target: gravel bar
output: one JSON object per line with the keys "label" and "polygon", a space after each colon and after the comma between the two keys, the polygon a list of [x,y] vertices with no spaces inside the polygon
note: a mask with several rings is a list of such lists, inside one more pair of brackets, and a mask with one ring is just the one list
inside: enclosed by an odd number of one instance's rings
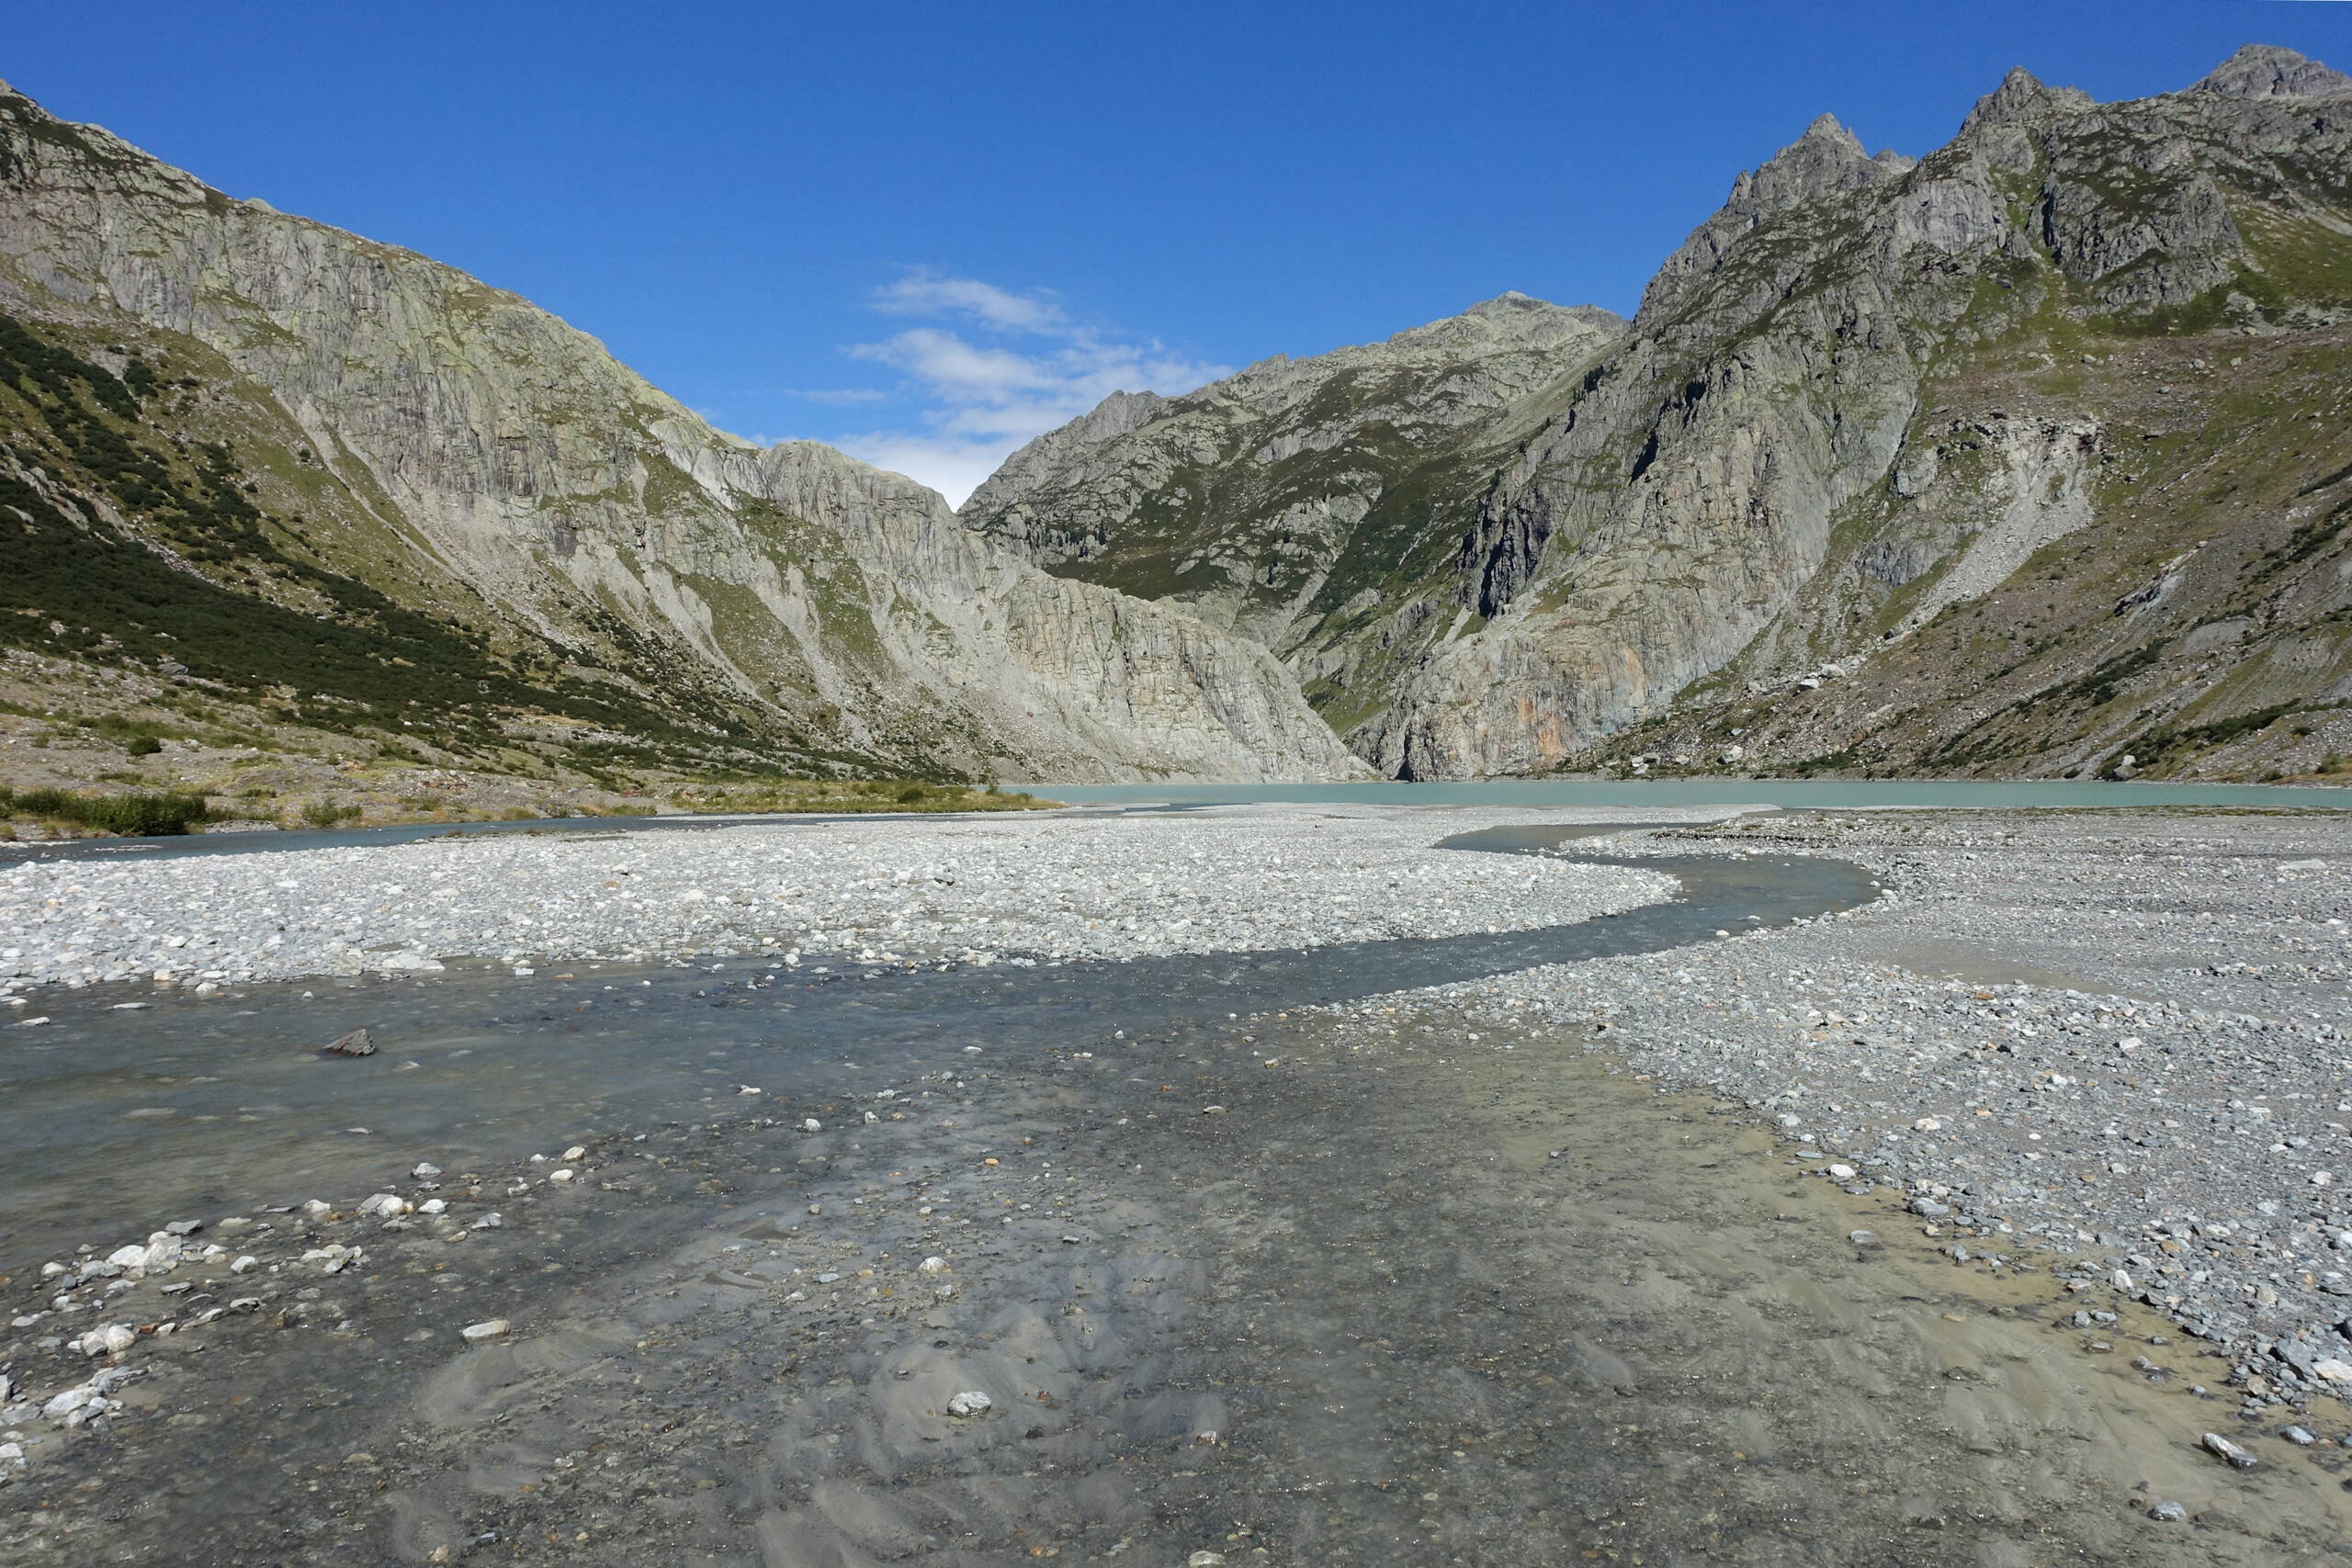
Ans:
{"label": "gravel bar", "polygon": [[2082,1330],[2103,1333],[2113,1296],[2143,1302],[2239,1356],[2231,1388],[2253,1421],[2318,1394],[2352,1393],[2352,826],[2338,813],[2240,815],[2187,812],[1887,812],[1760,818],[1619,845],[1633,850],[1833,853],[1868,865],[1888,888],[1876,904],[1788,930],[1745,934],[1659,955],[1559,965],[1438,989],[1473,1018],[1544,1021],[1660,1082],[1706,1086],[1738,1099],[1782,1134],[1791,1159],[1858,1194],[1893,1184],[1958,1268],[2011,1268],[2026,1237],[2071,1256]]}
{"label": "gravel bar", "polygon": [[[152,862],[29,863],[0,872],[0,992],[21,1003],[28,987],[148,979],[197,987],[371,972],[430,972],[458,957],[514,963],[760,953],[798,962],[1027,964],[1272,949],[1536,928],[1616,912],[1672,896],[1673,880],[1654,872],[1441,851],[1438,838],[1501,823],[1607,819],[1605,812],[1425,811],[1317,806],[1246,807],[1170,815],[1080,815],[745,826],[690,834],[570,833],[438,839],[397,845]],[[1645,813],[1651,819],[1720,817],[1702,812]]]}

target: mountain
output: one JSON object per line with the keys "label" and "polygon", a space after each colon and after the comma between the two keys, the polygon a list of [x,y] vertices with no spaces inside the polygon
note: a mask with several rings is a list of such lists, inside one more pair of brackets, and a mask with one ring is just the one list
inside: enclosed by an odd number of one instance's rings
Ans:
{"label": "mountain", "polygon": [[[2312,773],[2352,747],[2352,80],[2289,51],[2252,46],[2185,91],[2111,105],[2014,71],[1927,157],[1874,154],[1828,117],[1753,172],[1659,268],[1630,324],[1510,297],[1450,323],[1371,400],[1357,394],[1362,350],[1253,370],[1180,400],[1125,400],[1032,444],[965,506],[965,525],[1025,548],[1049,571],[1192,604],[1280,653],[1317,707],[1384,773],[1421,779],[1614,767],[2061,775],[2120,771],[2233,777]],[[1287,376],[1280,408],[1323,408],[1324,466],[1285,483],[1218,488],[1219,471],[1271,468],[1285,426],[1231,389],[1268,373]],[[1498,355],[1498,307],[1507,321],[1562,321],[1553,337]]]}
{"label": "mountain", "polygon": [[0,644],[17,650],[6,672],[52,706],[66,687],[212,711],[216,724],[289,722],[464,766],[1083,778],[1316,778],[1361,770],[1266,652],[1183,612],[1051,575],[965,529],[933,491],[809,442],[763,447],[720,433],[615,361],[597,342],[522,299],[422,256],[223,194],[95,127],[69,124],[0,86]]}
{"label": "mountain", "polygon": [[1427,655],[1479,616],[1456,595],[1463,515],[1476,507],[1517,444],[1532,436],[1626,323],[1595,307],[1564,309],[1514,292],[1385,341],[1302,360],[1269,359],[1180,399],[1118,393],[1081,420],[1032,441],[976,491],[958,513],[972,529],[1022,549],[1052,572],[1149,598],[1171,600],[1281,654],[1335,729],[1361,722]]}

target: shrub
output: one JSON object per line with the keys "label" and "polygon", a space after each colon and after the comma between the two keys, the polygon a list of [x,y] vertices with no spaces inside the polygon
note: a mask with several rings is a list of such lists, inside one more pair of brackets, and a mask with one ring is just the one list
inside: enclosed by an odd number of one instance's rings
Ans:
{"label": "shrub", "polygon": [[128,741],[125,748],[127,754],[135,757],[159,754],[163,748],[160,739],[153,736],[138,736]]}
{"label": "shrub", "polygon": [[33,817],[66,818],[72,816],[75,798],[63,791],[53,788],[40,788],[13,795],[10,804],[16,814]]}
{"label": "shrub", "polygon": [[312,800],[300,807],[300,818],[313,828],[329,829],[345,821],[356,819],[361,816],[361,807],[356,805],[340,805],[325,800]]}
{"label": "shrub", "polygon": [[192,825],[209,819],[209,813],[203,796],[171,793],[157,794],[133,793],[81,801],[76,819],[103,831],[130,836],[177,835],[187,833]]}
{"label": "shrub", "polygon": [[0,791],[0,807],[17,815],[74,821],[107,833],[132,836],[180,835],[188,832],[192,825],[209,819],[210,813],[202,795],[175,793],[134,793],[97,796],[76,795],[52,787],[13,794]]}

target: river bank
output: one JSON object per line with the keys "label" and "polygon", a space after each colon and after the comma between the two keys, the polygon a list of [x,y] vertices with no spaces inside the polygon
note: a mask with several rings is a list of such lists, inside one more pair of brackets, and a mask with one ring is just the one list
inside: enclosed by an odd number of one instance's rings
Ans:
{"label": "river bank", "polygon": [[1992,1277],[1952,1269],[1893,1201],[1805,1180],[1730,1101],[1658,1091],[1539,1032],[1486,1029],[1445,1001],[1377,1003],[1378,1044],[1312,1011],[1119,1032],[980,1070],[944,1055],[690,1124],[608,1133],[499,1169],[414,1172],[378,1196],[237,1231],[178,1329],[84,1364],[102,1410],[27,1472],[0,1540],[14,1561],[80,1564],[144,1555],[192,1562],[1096,1562],[1567,1564],[1591,1557],[1741,1563],[1905,1561],[2267,1564],[2334,1562],[2350,1540],[2340,1420],[2308,1450],[2269,1440],[2238,1471],[2201,1447],[2227,1420],[2222,1361],[2128,1303],[2094,1339],[2068,1328],[2069,1281],[2030,1265]]}
{"label": "river bank", "polygon": [[[1561,895],[1583,865],[1431,850],[1442,837],[1532,850],[1570,830],[1520,813],[1291,813],[1148,819],[1161,863],[1214,843],[1248,872],[1172,885],[1265,921],[1435,856],[1453,935],[1349,942],[1362,911],[1322,910],[1326,947],[1150,953],[1113,962],[926,964],[751,962],[343,976],[316,999],[246,982],[116,1015],[129,985],[52,987],[56,1069],[8,1096],[56,1133],[35,1162],[116,1170],[109,1225],[10,1283],[0,1438],[20,1447],[0,1548],[27,1561],[508,1562],[1329,1562],[1839,1561],[2161,1562],[2324,1562],[2345,1552],[2351,1421],[2276,1345],[2324,1331],[2324,1280],[2272,1282],[2329,1232],[2331,1184],[2274,1191],[2326,1149],[2333,1013],[2326,830],[2306,818],[1772,818],[1564,844],[1680,884],[1681,898],[1561,929],[1482,933],[1470,915]],[[2129,1155],[2090,1183],[2072,1160],[2144,1091],[2196,1223],[2095,1209],[2167,1191]],[[388,1049],[365,1063],[294,1065],[288,1013],[314,1035],[374,1018]],[[2272,946],[2264,974],[2188,975],[2187,952]],[[107,1055],[110,1014],[167,1047],[145,1076]],[[108,1113],[140,1153],[65,1109],[120,1076]],[[2169,1077],[2090,1070],[2096,1051],[2175,1062]],[[230,1196],[224,1148],[277,1175]],[[477,1009],[427,1030],[429,1007],[479,991]],[[1048,839],[1024,847],[1045,889],[1060,863]],[[147,1179],[176,1182],[171,1208],[139,1196]]]}
{"label": "river bank", "polygon": [[2081,1258],[2084,1294],[2145,1302],[2233,1352],[2230,1385],[2254,1423],[2352,1386],[2352,824],[2334,813],[1885,813],[1749,818],[1717,829],[1647,834],[1627,852],[1828,853],[1869,866],[1886,886],[1873,905],[1806,928],[1605,963],[1543,968],[1458,988],[1493,1017],[1547,1016],[1638,1071],[1735,1094],[1823,1179],[1857,1192],[1891,1187],[1962,1267],[1996,1270],[2025,1236]]}

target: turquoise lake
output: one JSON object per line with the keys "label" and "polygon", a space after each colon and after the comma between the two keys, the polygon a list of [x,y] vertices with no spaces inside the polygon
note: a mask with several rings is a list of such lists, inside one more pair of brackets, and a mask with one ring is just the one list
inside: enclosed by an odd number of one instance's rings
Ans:
{"label": "turquoise lake", "polygon": [[1070,804],[1242,804],[1273,802],[1376,804],[1396,806],[1664,806],[1757,805],[1803,809],[2219,807],[2352,809],[2352,788],[2078,781],[1828,781],[1702,778],[1650,781],[1491,781],[1455,783],[1365,782],[1300,784],[1010,784]]}

